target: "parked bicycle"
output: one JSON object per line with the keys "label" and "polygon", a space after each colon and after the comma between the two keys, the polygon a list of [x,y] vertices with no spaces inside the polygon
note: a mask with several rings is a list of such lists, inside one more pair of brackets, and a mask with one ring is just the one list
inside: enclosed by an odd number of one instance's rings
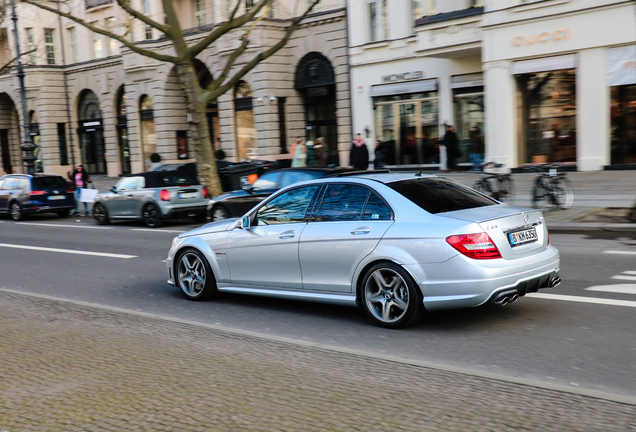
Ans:
{"label": "parked bicycle", "polygon": [[574,200],[574,192],[571,184],[564,172],[558,173],[558,166],[547,164],[525,168],[533,172],[537,173],[533,183],[532,193],[531,198],[533,207],[545,210],[555,207],[562,209],[566,209],[572,207]]}
{"label": "parked bicycle", "polygon": [[[499,201],[506,202],[510,200],[514,193],[514,184],[511,175],[493,172],[491,173],[484,173],[482,177],[475,181],[473,188]],[[503,167],[503,164],[490,162],[482,165],[483,169],[499,169]]]}

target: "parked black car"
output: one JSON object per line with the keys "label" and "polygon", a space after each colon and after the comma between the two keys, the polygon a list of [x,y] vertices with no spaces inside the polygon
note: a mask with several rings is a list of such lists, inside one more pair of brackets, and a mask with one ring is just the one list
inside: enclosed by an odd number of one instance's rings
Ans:
{"label": "parked black car", "polygon": [[0,214],[10,214],[11,218],[16,221],[23,220],[28,214],[41,213],[55,213],[61,217],[67,217],[72,209],[76,207],[74,193],[69,184],[62,176],[54,174],[36,174],[32,175],[22,174],[8,174],[0,178]]}
{"label": "parked black car", "polygon": [[299,182],[327,176],[333,175],[352,170],[349,168],[289,168],[266,172],[248,188],[243,190],[236,190],[213,197],[208,206],[208,217],[213,221],[219,220],[232,217],[240,217],[257,204],[264,199],[280,189],[289,185]]}

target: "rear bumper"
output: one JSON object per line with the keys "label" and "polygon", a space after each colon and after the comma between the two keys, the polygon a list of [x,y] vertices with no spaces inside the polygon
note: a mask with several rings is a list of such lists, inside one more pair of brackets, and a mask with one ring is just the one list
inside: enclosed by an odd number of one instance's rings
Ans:
{"label": "rear bumper", "polygon": [[46,206],[39,205],[33,204],[28,204],[22,208],[22,212],[25,214],[46,213],[64,211],[68,210],[72,210],[76,208],[75,205]]}

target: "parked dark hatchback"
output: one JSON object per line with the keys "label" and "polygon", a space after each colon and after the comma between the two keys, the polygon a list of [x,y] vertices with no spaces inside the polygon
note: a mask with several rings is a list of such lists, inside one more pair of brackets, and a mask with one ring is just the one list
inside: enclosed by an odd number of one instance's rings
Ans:
{"label": "parked dark hatchback", "polygon": [[68,182],[61,176],[54,174],[36,174],[32,175],[20,174],[9,174],[0,178],[0,214],[9,214],[13,220],[19,221],[24,219],[28,214],[41,213],[55,213],[62,217],[67,217],[76,204],[73,193]]}
{"label": "parked dark hatchback", "polygon": [[227,218],[241,216],[270,195],[282,188],[295,183],[338,174],[343,172],[352,171],[350,168],[291,168],[272,171],[264,174],[247,189],[232,191],[213,197],[208,206],[208,216],[212,221],[221,220]]}

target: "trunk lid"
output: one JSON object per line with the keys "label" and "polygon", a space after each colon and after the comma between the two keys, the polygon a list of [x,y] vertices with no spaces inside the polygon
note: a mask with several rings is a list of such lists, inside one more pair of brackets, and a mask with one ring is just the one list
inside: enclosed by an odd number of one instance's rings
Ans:
{"label": "trunk lid", "polygon": [[504,259],[513,259],[528,256],[543,250],[548,246],[548,233],[542,211],[503,204],[443,213],[437,215],[478,224],[490,237],[497,247]]}

